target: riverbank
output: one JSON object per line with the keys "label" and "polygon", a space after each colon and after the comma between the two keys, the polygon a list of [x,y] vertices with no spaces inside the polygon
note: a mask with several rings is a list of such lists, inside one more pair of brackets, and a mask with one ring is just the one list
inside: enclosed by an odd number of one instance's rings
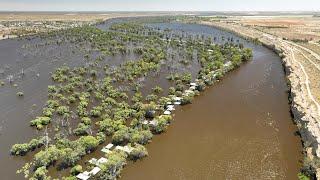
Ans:
{"label": "riverbank", "polygon": [[234,23],[210,22],[202,21],[199,23],[223,29],[234,33],[248,39],[258,42],[260,42],[265,46],[276,52],[282,59],[282,63],[286,74],[288,85],[290,89],[289,94],[289,100],[291,104],[291,111],[294,121],[297,125],[303,142],[305,154],[305,166],[303,170],[307,174],[311,173],[315,174],[317,178],[320,178],[320,169],[317,165],[317,162],[320,156],[320,140],[319,111],[320,111],[318,102],[310,90],[310,84],[309,77],[304,66],[296,54],[300,51],[296,49],[297,44],[288,40],[284,40],[276,36]]}

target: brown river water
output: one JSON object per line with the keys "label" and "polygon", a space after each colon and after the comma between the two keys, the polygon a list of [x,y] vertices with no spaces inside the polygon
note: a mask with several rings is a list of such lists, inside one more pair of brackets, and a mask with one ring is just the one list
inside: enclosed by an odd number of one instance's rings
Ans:
{"label": "brown river water", "polygon": [[[300,138],[294,135],[298,128],[293,124],[289,110],[287,88],[280,58],[270,50],[259,45],[247,44],[253,49],[254,55],[253,60],[243,65],[238,69],[228,75],[219,83],[207,89],[201,96],[196,98],[191,105],[180,108],[175,112],[174,121],[166,133],[154,138],[152,143],[147,146],[149,157],[128,166],[124,169],[121,180],[137,179],[141,180],[182,179],[281,179],[297,179],[302,156]],[[165,25],[171,28],[184,31],[210,33],[214,34],[221,31],[209,27],[196,25],[181,25]],[[221,32],[226,36],[234,36],[227,33]]]}
{"label": "brown river water", "polygon": [[[177,108],[173,122],[166,133],[154,137],[153,141],[147,147],[150,156],[138,162],[128,164],[123,171],[121,180],[208,179],[297,179],[297,174],[301,165],[300,162],[302,158],[300,138],[293,134],[298,130],[292,121],[289,110],[287,88],[280,58],[271,51],[261,46],[248,43],[245,45],[253,48],[254,56],[253,60],[243,65],[238,69],[225,76],[222,81],[207,89],[189,105]],[[24,179],[14,172],[25,162],[29,160],[32,156],[20,157],[13,157],[9,155],[10,147],[14,144],[28,141],[38,133],[29,126],[30,118],[34,117],[40,110],[46,99],[46,87],[50,84],[48,72],[64,63],[71,65],[81,65],[80,56],[76,56],[71,53],[72,47],[58,49],[54,47],[47,52],[40,50],[39,54],[26,55],[18,48],[25,42],[14,40],[2,40],[0,44],[0,65],[10,65],[13,72],[16,64],[25,69],[26,78],[18,82],[18,88],[6,87],[0,88],[0,180]],[[197,25],[182,25],[160,24],[180,31],[193,33],[202,33],[215,36],[235,36],[210,27]],[[16,92],[23,89],[25,95],[24,99],[17,99]],[[98,151],[85,158],[102,154]],[[40,77],[36,77],[34,73],[40,73]],[[60,52],[54,57],[54,52]],[[32,109],[32,104],[38,105]]]}

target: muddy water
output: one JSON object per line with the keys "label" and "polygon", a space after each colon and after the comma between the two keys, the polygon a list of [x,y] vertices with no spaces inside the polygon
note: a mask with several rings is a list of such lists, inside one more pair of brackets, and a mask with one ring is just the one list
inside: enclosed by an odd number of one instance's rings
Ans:
{"label": "muddy water", "polygon": [[[69,43],[60,45],[52,44],[45,45],[49,39],[36,38],[31,40],[26,40],[12,39],[0,41],[0,80],[6,83],[0,87],[0,167],[1,180],[23,179],[23,175],[17,175],[16,170],[22,167],[23,164],[31,160],[33,156],[36,152],[32,152],[23,157],[18,157],[10,156],[9,152],[12,145],[18,143],[23,143],[28,142],[33,138],[44,135],[44,131],[37,131],[30,126],[30,121],[40,114],[43,106],[47,99],[47,86],[53,84],[50,72],[63,65],[67,65],[71,67],[80,66],[84,66],[89,62],[84,59],[84,53],[75,46]],[[106,56],[106,64],[116,65],[129,59],[134,61],[136,57],[132,55],[124,56],[116,55],[111,58]],[[7,79],[8,75],[12,75],[14,82],[10,85]],[[24,92],[24,97],[17,97],[16,93],[20,91]],[[24,75],[20,74],[23,68]],[[95,57],[95,53],[91,56]],[[17,85],[15,88],[13,84]]]}
{"label": "muddy water", "polygon": [[[302,147],[299,138],[293,134],[297,130],[290,117],[286,84],[284,74],[279,57],[269,50],[263,47],[250,44],[246,44],[254,49],[254,57],[252,61],[243,65],[237,70],[229,74],[219,83],[206,90],[201,96],[196,98],[192,104],[178,109],[175,113],[174,122],[166,133],[154,138],[152,143],[148,145],[149,157],[141,161],[128,165],[123,172],[121,180],[138,179],[142,180],[161,179],[297,179],[297,175],[300,165]],[[205,33],[222,34],[230,36],[231,35],[209,27],[195,25],[182,27],[184,25],[168,25],[187,31],[193,31],[205,29]]]}
{"label": "muddy water", "polygon": [[[174,121],[167,133],[155,137],[152,143],[148,145],[149,157],[141,161],[128,165],[124,170],[122,179],[276,179],[295,179],[299,167],[300,153],[301,148],[299,138],[294,136],[295,128],[290,117],[284,77],[279,58],[272,52],[262,47],[250,44],[246,44],[254,49],[254,59],[226,77],[218,84],[210,88],[194,101],[192,105],[177,109]],[[47,84],[51,84],[49,72],[65,63],[71,66],[84,65],[83,54],[74,55],[71,51],[75,49],[71,47],[52,47],[38,48],[37,54],[28,54],[28,50],[21,49],[22,45],[29,42],[13,40],[2,40],[0,44],[0,65],[5,69],[0,79],[4,78],[9,74],[17,74],[22,67],[25,71],[25,77],[14,76],[19,87],[6,86],[0,88],[0,179],[8,180],[24,178],[15,174],[16,169],[31,158],[32,153],[25,157],[13,157],[9,155],[9,149],[14,144],[28,141],[37,135],[35,130],[29,127],[29,121],[37,115],[46,99]],[[217,42],[222,43],[222,36],[226,37],[232,35],[206,26],[173,24],[157,24],[163,28],[169,27],[177,31],[192,33],[202,33],[208,36],[217,37]],[[26,96],[22,98],[16,97],[16,92],[22,90]],[[101,156],[101,152],[97,151],[87,158]],[[146,86],[152,86],[156,84],[147,84]],[[235,40],[242,40],[234,36]],[[161,85],[165,82],[159,81]],[[40,77],[35,76],[39,73]]]}
{"label": "muddy water", "polygon": [[[22,48],[27,44],[32,45],[42,43],[38,38],[30,41],[14,39],[12,40],[0,40],[0,68],[6,69],[0,77],[5,83],[4,87],[0,87],[0,167],[1,180],[23,179],[22,175],[16,175],[16,170],[20,168],[23,164],[31,159],[33,152],[24,157],[14,157],[9,154],[10,149],[13,144],[28,142],[33,138],[39,135],[43,135],[43,132],[38,132],[29,126],[31,119],[40,114],[42,107],[47,99],[47,85],[52,84],[49,72],[51,72],[56,68],[64,64],[71,65],[84,65],[83,54],[76,51],[77,55],[73,54],[71,50],[76,50],[75,47],[69,45],[65,46],[55,46],[51,45],[42,47],[39,46],[31,51],[27,48]],[[9,75],[13,75],[14,82],[11,84],[17,84],[17,87],[11,86],[5,78]],[[18,98],[16,93],[20,91],[24,91],[24,97]],[[23,67],[24,71],[24,77],[21,76],[20,72]]]}

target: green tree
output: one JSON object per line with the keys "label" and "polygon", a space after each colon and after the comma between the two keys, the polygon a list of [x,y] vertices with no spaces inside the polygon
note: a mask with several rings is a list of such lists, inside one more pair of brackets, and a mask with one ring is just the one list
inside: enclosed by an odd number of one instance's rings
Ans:
{"label": "green tree", "polygon": [[300,172],[299,174],[298,172],[298,179],[301,180],[310,180],[310,178],[304,174]]}
{"label": "green tree", "polygon": [[119,130],[114,133],[112,137],[112,142],[115,144],[119,144],[129,141],[130,137],[129,130],[129,128],[125,126],[122,126]]}
{"label": "green tree", "polygon": [[30,124],[32,126],[36,126],[38,130],[39,129],[42,129],[44,125],[48,125],[51,121],[51,118],[49,117],[37,117],[37,118],[31,121]]}
{"label": "green tree", "polygon": [[83,136],[79,138],[77,142],[81,144],[80,145],[84,147],[87,153],[88,152],[89,152],[96,148],[99,144],[99,139],[98,141],[95,137],[91,136]]}
{"label": "green tree", "polygon": [[82,166],[80,165],[76,165],[72,168],[71,168],[70,172],[72,175],[76,175],[82,172],[83,172]]}
{"label": "green tree", "polygon": [[23,144],[17,144],[13,145],[10,151],[12,155],[19,155],[23,156],[27,154],[27,153],[30,149],[29,148],[29,144],[25,143]]}
{"label": "green tree", "polygon": [[29,179],[32,180],[50,180],[51,178],[47,176],[48,171],[45,166],[41,166],[43,167],[38,167],[31,178]]}
{"label": "green tree", "polygon": [[54,162],[58,160],[61,154],[61,150],[60,150],[54,145],[53,145],[48,148],[43,150],[42,150],[36,154],[35,155],[34,160],[35,166],[36,168],[43,167],[41,166],[47,167],[54,163]]}
{"label": "green tree", "polygon": [[149,155],[148,154],[148,153],[146,149],[143,145],[137,144],[135,144],[135,146],[131,153],[129,154],[129,158],[133,160],[136,160],[141,159]]}
{"label": "green tree", "polygon": [[152,139],[153,135],[150,130],[140,130],[134,129],[130,134],[130,142],[134,143],[145,144],[146,144]]}
{"label": "green tree", "polygon": [[125,153],[121,151],[113,151],[112,153],[108,155],[108,161],[104,164],[101,165],[101,169],[102,169],[101,173],[98,174],[98,179],[102,180],[111,179],[115,179],[119,176],[121,171],[126,164],[126,157],[127,157]]}
{"label": "green tree", "polygon": [[79,123],[76,129],[73,130],[74,134],[78,136],[87,135],[88,135],[88,132],[90,128],[90,125],[86,125],[82,123]]}

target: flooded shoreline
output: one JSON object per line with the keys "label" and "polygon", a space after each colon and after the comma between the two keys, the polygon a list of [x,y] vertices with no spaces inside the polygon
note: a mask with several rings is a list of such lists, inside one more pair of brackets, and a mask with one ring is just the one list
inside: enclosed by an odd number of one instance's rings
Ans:
{"label": "flooded shoreline", "polygon": [[286,82],[280,58],[270,50],[257,44],[253,46],[254,57],[252,61],[244,64],[238,69],[223,78],[221,82],[208,89],[190,105],[179,110],[175,114],[175,120],[167,133],[161,136],[154,138],[152,143],[148,145],[149,157],[124,169],[121,179],[250,179],[296,179],[301,166],[302,154],[302,148],[299,136],[294,136],[297,129],[292,120],[288,98]]}
{"label": "flooded shoreline", "polygon": [[[290,117],[286,84],[279,57],[269,50],[263,47],[249,44],[254,50],[254,59],[223,78],[221,82],[209,88],[202,94],[194,100],[193,104],[176,109],[174,120],[167,133],[155,137],[152,143],[147,146],[150,157],[136,163],[128,165],[123,172],[122,179],[190,179],[209,179],[213,177],[228,179],[240,178],[279,179],[290,179],[295,178],[300,166],[299,164],[301,147],[299,138],[293,135],[297,128],[293,125]],[[6,132],[19,128],[25,128],[31,137],[35,131],[28,127],[29,118],[25,117],[26,121],[19,125],[18,119],[28,114],[29,109],[25,106],[25,112],[16,114],[11,111],[11,116],[16,124],[10,124]],[[16,178],[15,172],[17,164],[23,162],[15,157],[10,157],[6,164],[10,164],[10,170],[2,173],[6,179]],[[18,138],[29,138],[23,134],[15,136],[11,133],[6,133],[1,137],[1,146],[7,137],[13,138],[14,142],[8,141],[1,151],[9,156],[10,145],[16,142]],[[44,102],[46,85],[51,82],[45,82],[43,88],[38,89],[41,95],[30,100],[41,107],[38,102]],[[221,36],[221,31],[211,28],[212,32],[207,32],[208,35],[215,34]],[[199,25],[192,25],[197,32]],[[46,80],[48,76],[42,76],[43,72],[40,79]],[[207,31],[209,27],[199,26]],[[15,98],[15,92],[9,98]],[[231,35],[224,32],[223,36]],[[28,105],[32,104],[26,98]],[[18,163],[13,161],[13,159],[17,159]]]}

